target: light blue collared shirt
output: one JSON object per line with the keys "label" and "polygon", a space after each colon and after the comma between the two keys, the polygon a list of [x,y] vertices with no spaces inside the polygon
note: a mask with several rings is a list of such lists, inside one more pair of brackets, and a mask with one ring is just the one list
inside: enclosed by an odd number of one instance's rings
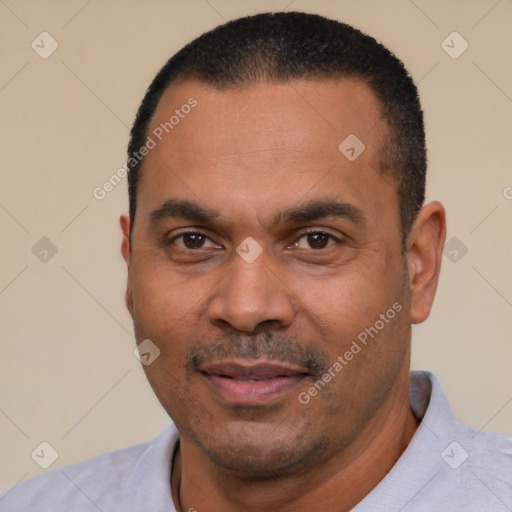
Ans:
{"label": "light blue collared shirt", "polygon": [[[474,512],[512,512],[512,439],[501,435],[473,430],[456,420],[435,376],[427,372],[411,372],[410,385],[411,407],[421,423],[408,447],[388,474],[352,511],[357,512]],[[77,464],[53,470],[17,485],[0,496],[0,512],[175,512],[170,489],[172,455],[179,437],[178,431],[172,424],[154,441],[107,453]],[[196,505],[197,510],[208,512],[208,504]]]}

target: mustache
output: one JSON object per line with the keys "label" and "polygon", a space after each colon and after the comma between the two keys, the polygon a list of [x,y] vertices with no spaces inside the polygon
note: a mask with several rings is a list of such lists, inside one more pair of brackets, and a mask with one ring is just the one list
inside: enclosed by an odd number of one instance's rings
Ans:
{"label": "mustache", "polygon": [[289,337],[274,333],[262,332],[252,336],[233,334],[222,335],[211,340],[197,340],[188,347],[186,355],[186,365],[189,371],[196,372],[205,364],[214,361],[231,358],[252,359],[268,359],[303,366],[311,375],[320,376],[327,372],[329,366],[326,354],[312,345],[307,345]]}

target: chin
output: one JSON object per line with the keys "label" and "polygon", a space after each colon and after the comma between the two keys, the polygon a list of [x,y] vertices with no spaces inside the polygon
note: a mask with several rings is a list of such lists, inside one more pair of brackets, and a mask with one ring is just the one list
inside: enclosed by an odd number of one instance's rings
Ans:
{"label": "chin", "polygon": [[322,452],[329,452],[326,448],[327,444],[321,440],[308,438],[307,434],[297,435],[297,432],[284,432],[274,425],[266,425],[264,429],[255,427],[259,432],[250,432],[246,429],[240,429],[239,432],[215,436],[216,432],[201,441],[195,436],[194,443],[210,460],[218,466],[235,474],[239,479],[248,480],[264,480],[300,471],[319,459]]}

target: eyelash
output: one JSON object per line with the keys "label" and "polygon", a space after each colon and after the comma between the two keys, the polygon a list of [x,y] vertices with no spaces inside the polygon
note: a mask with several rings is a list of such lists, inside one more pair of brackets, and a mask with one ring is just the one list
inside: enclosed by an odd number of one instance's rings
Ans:
{"label": "eyelash", "polygon": [[[343,243],[343,237],[342,239],[325,230],[312,229],[303,232],[296,240],[293,245],[297,244],[301,239],[309,235],[316,235],[314,234],[326,235],[329,239],[329,241],[333,241],[338,244]],[[328,245],[327,247],[319,249],[308,249],[313,251],[318,252],[329,249],[332,245]],[[304,250],[309,250],[307,249],[301,249]],[[299,250],[302,248],[298,248]]]}
{"label": "eyelash", "polygon": [[[304,232],[294,241],[292,245],[296,245],[301,239],[309,235],[316,235],[314,234],[326,235],[331,240],[337,243],[343,243],[343,239],[341,239],[325,230],[317,230],[313,229]],[[181,233],[175,236],[169,240],[169,244],[175,244],[175,241],[178,239],[188,235],[198,235],[205,238],[209,240],[217,245],[221,245],[216,243],[205,233],[197,230],[195,231],[189,231]],[[199,251],[204,248],[193,249],[181,247],[178,246],[179,249],[186,251]],[[317,252],[327,249],[333,245],[328,245],[327,247],[319,249],[301,249],[304,250],[311,250]]]}
{"label": "eyelash", "polygon": [[[215,243],[207,234],[200,231],[188,231],[179,234],[173,237],[169,240],[169,244],[173,244],[178,239],[188,235],[198,235],[207,239]],[[194,251],[194,249],[190,249],[181,247],[178,248],[187,251]],[[203,249],[201,248],[199,249],[195,249],[198,250]],[[215,244],[218,245],[220,244]]]}

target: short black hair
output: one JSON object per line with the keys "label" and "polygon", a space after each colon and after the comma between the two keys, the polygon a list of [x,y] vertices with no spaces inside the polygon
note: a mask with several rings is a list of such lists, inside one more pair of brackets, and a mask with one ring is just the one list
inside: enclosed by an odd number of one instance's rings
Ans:
{"label": "short black hair", "polygon": [[373,38],[349,25],[317,15],[297,12],[277,12],[260,14],[232,20],[198,37],[169,59],[156,76],[147,90],[134,121],[128,148],[129,163],[128,178],[131,230],[135,221],[137,187],[143,161],[131,158],[146,142],[148,127],[163,93],[175,79],[194,79],[220,90],[243,87],[260,82],[286,83],[296,79],[309,79],[313,80],[343,77],[360,79],[370,87],[380,102],[382,118],[387,122],[388,132],[380,151],[380,170],[391,174],[397,181],[401,225],[404,241],[423,203],[425,195],[426,155],[423,115],[416,86],[401,61],[391,52]]}

